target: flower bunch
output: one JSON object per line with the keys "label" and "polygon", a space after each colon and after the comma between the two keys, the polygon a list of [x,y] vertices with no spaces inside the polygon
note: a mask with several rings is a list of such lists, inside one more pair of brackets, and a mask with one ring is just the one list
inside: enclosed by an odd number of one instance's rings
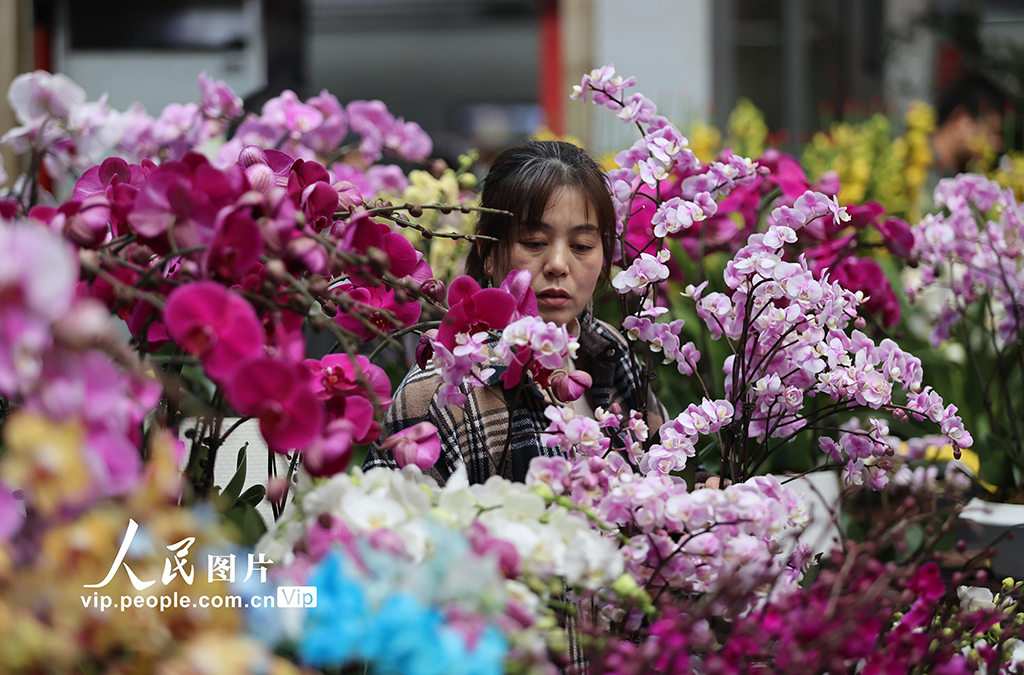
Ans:
{"label": "flower bunch", "polygon": [[493,622],[493,608],[500,607],[502,590],[496,557],[474,552],[466,539],[450,529],[432,533],[435,547],[426,558],[413,565],[388,550],[381,540],[357,548],[355,538],[350,536],[343,549],[338,545],[310,569],[283,568],[279,573],[293,583],[299,574],[305,584],[317,587],[317,604],[305,615],[298,644],[300,661],[311,666],[328,667],[364,664],[376,670],[411,675],[446,672],[486,675],[500,673],[507,648],[503,633]]}
{"label": "flower bunch", "polygon": [[[1006,579],[997,597],[987,587],[987,571],[967,568],[947,576],[930,557],[931,549],[952,523],[947,520],[912,556],[899,563],[878,561],[878,551],[899,541],[907,527],[934,514],[909,499],[873,527],[865,543],[848,542],[821,558],[816,578],[810,584],[773,597],[751,611],[745,611],[747,596],[734,585],[724,584],[711,603],[674,598],[660,602],[660,615],[637,639],[596,641],[595,671],[622,674],[648,672],[680,673],[701,672],[752,673],[865,673],[910,672],[918,668],[944,673],[1016,672],[1021,664],[1019,602],[1020,585]],[[730,623],[716,620],[716,604],[734,609]],[[968,580],[983,587],[962,586]]]}
{"label": "flower bunch", "polygon": [[[303,482],[297,491],[294,507],[264,536],[257,548],[276,560],[282,560],[290,568],[313,580],[304,570],[329,558],[331,550],[341,546],[354,561],[341,568],[337,562],[328,562],[321,574],[331,592],[352,594],[351,582],[339,578],[357,568],[372,580],[363,584],[364,606],[329,604],[323,613],[309,617],[313,624],[302,643],[315,653],[344,649],[358,655],[360,649],[350,642],[340,645],[315,631],[335,631],[343,609],[357,636],[372,621],[399,621],[407,607],[394,616],[384,609],[388,596],[398,591],[417,597],[422,606],[436,606],[452,622],[485,614],[509,641],[510,659],[550,670],[549,647],[558,655],[565,639],[555,620],[555,609],[561,601],[562,582],[582,590],[607,588],[623,574],[623,562],[615,544],[590,526],[587,518],[569,505],[559,504],[550,493],[495,477],[484,484],[469,486],[463,469],[452,476],[441,490],[414,465],[399,471],[374,469],[364,473],[358,469],[317,482]],[[366,614],[370,605],[381,608],[375,619]]]}
{"label": "flower bunch", "polygon": [[0,302],[0,395],[18,408],[3,424],[5,453],[0,461],[0,493],[4,502],[1,532],[5,539],[17,532],[22,522],[10,490],[17,490],[33,516],[55,521],[89,506],[104,497],[126,494],[137,485],[141,470],[142,419],[157,403],[160,387],[116,341],[115,328],[103,306],[77,293],[78,262],[70,246],[54,234],[25,222],[0,223],[0,294],[5,299]]}
{"label": "flower bunch", "polygon": [[[650,213],[650,229],[630,237],[631,221],[621,237],[623,268],[612,281],[619,294],[639,299],[640,309],[623,323],[632,339],[653,339],[652,352],[660,352],[683,373],[695,372],[706,397],[704,406],[693,405],[659,431],[663,443],[652,448],[658,457],[648,461],[668,472],[681,468],[693,452],[699,434],[716,437],[725,474],[738,481],[752,475],[776,450],[803,431],[837,431],[837,439],[821,435],[819,445],[832,461],[846,465],[851,483],[866,475],[874,487],[881,488],[893,449],[886,439],[888,424],[873,418],[867,425],[821,426],[830,415],[852,412],[855,408],[890,411],[897,419],[929,417],[957,447],[969,447],[973,441],[955,411],[923,384],[921,362],[889,338],[877,343],[858,329],[865,324],[857,311],[867,300],[863,291],[842,286],[834,255],[818,250],[794,256],[792,247],[803,237],[828,242],[852,221],[872,222],[881,230],[874,207],[842,207],[835,195],[815,190],[793,159],[777,153],[763,160],[775,166],[767,170],[738,155],[702,167],[685,154],[665,155],[661,139],[673,138],[673,148],[686,146],[669,122],[657,117],[645,129],[644,139],[616,158],[621,167],[608,174],[618,209],[633,218],[633,204],[641,203]],[[685,290],[708,337],[727,340],[730,353],[722,363],[724,399],[716,400],[711,367],[692,343],[684,345],[679,320],[655,328],[660,289],[656,282],[669,276],[667,238],[719,217],[736,195],[751,190],[757,209],[759,191],[770,189],[786,199],[770,210],[764,232],[745,231],[744,242],[725,266],[722,291],[709,291],[709,281]],[[652,162],[675,174],[677,182],[639,176],[634,168]],[[617,88],[603,93],[610,106],[623,101]],[[907,246],[903,230],[893,227],[892,240]],[[810,401],[820,394],[830,400],[810,411]],[[906,392],[905,404],[892,397],[895,386]],[[598,87],[589,79],[581,86]],[[707,243],[703,229],[699,241]]]}
{"label": "flower bunch", "polygon": [[[795,585],[803,570],[805,550],[789,560],[778,555],[781,543],[808,523],[802,499],[770,477],[757,477],[721,490],[688,490],[685,481],[670,472],[684,467],[687,455],[693,456],[693,443],[671,422],[661,427],[662,443],[642,452],[649,433],[640,412],[625,420],[618,413],[597,409],[596,420],[576,415],[569,409],[552,406],[546,411],[551,423],[547,431],[547,444],[559,446],[568,457],[534,458],[527,476],[527,484],[540,487],[607,524],[612,541],[619,541],[626,570],[650,598],[669,592],[712,595],[722,589],[722,584],[742,585],[751,602],[775,588],[780,592]],[[728,419],[728,411],[707,403],[683,414],[707,430],[709,419]],[[614,619],[618,608],[609,605],[604,608]]]}
{"label": "flower bunch", "polygon": [[[343,107],[334,95],[325,90],[303,102],[291,90],[285,90],[280,96],[272,98],[263,105],[260,115],[250,114],[244,118],[234,136],[218,150],[216,165],[229,166],[244,146],[255,145],[266,149],[277,148],[297,159],[311,160],[341,155],[342,143],[351,132],[359,137],[357,148],[365,165],[373,164],[387,151],[407,161],[417,162],[426,159],[432,151],[432,141],[417,123],[394,117],[381,101],[352,101]],[[379,166],[365,173],[365,179],[382,187],[397,179],[400,184],[406,180],[403,174],[393,168]],[[342,171],[359,171],[351,165],[345,164]]]}
{"label": "flower bunch", "polygon": [[[1021,239],[1024,234],[1024,207],[1017,201],[1012,190],[976,174],[964,174],[940,181],[935,191],[935,202],[943,211],[925,216],[913,229],[915,252],[923,262],[919,276],[908,285],[908,296],[921,305],[931,304],[930,318],[933,322],[929,338],[933,346],[955,338],[970,356],[970,382],[977,382],[977,393],[984,410],[979,415],[989,430],[981,447],[983,461],[994,461],[991,433],[1011,441],[1002,454],[1016,463],[1024,454],[1020,410],[1024,407],[1019,388],[1021,365],[1019,345],[1024,333],[1024,302],[1021,289],[1024,284]],[[1008,476],[993,473],[985,479],[1009,488]]]}

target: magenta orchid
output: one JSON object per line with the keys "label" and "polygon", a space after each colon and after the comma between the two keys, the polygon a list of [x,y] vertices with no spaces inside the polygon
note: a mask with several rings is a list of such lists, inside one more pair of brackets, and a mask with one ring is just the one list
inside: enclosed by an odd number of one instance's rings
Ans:
{"label": "magenta orchid", "polygon": [[243,363],[264,353],[265,333],[256,313],[247,301],[217,283],[206,281],[183,285],[169,294],[163,313],[163,318],[169,334],[183,349],[199,357],[210,377],[223,383],[228,382]]}

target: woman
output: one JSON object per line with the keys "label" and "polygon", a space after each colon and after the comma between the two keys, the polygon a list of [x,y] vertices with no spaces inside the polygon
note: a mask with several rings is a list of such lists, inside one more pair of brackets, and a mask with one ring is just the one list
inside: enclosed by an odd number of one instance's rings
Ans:
{"label": "woman", "polygon": [[[594,382],[583,398],[573,404],[578,414],[593,415],[594,409],[618,403],[625,412],[641,409],[635,363],[622,336],[610,325],[593,319],[590,308],[597,282],[608,277],[615,240],[615,212],[603,173],[586,151],[563,141],[534,141],[505,151],[494,161],[485,180],[481,206],[512,212],[513,216],[491,213],[481,213],[477,233],[497,240],[480,239],[468,257],[466,272],[483,286],[498,285],[513,270],[530,270],[541,319],[565,326],[580,342],[574,367],[588,373]],[[532,457],[559,455],[559,449],[545,447],[540,435],[550,424],[543,411],[551,403],[535,385],[519,396],[513,408],[513,390],[506,390],[499,378],[507,366],[492,350],[482,368],[495,368],[487,386],[472,390],[463,407],[440,407],[435,399],[438,382],[435,369],[414,367],[395,392],[393,404],[385,418],[385,436],[426,420],[437,426],[442,445],[441,457],[430,473],[442,486],[458,465],[465,464],[471,484],[482,482],[499,471],[512,480],[523,481]],[[645,387],[648,398],[647,424],[655,431],[666,417],[664,409]],[[363,468],[396,467],[390,452],[370,450]]]}

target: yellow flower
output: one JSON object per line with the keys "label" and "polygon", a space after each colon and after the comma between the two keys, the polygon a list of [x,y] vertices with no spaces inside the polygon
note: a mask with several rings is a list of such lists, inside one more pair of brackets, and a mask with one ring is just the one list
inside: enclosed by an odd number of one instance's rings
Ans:
{"label": "yellow flower", "polygon": [[569,135],[560,136],[554,133],[550,128],[545,125],[537,129],[531,136],[531,140],[548,141],[562,141],[570,143],[580,147],[584,147],[582,142],[579,138]]}
{"label": "yellow flower", "polygon": [[688,139],[690,143],[690,148],[701,162],[706,163],[713,161],[721,142],[721,134],[717,128],[699,119],[691,123]]}
{"label": "yellow flower", "polygon": [[728,125],[730,136],[728,143],[736,153],[747,157],[756,158],[763,155],[768,134],[768,129],[762,112],[748,98],[741,98],[729,116]]}
{"label": "yellow flower", "polygon": [[10,487],[24,490],[29,501],[45,516],[53,516],[62,505],[72,505],[84,503],[95,489],[92,474],[85,460],[83,447],[84,431],[80,423],[76,421],[57,423],[41,415],[20,410],[7,420],[3,430],[7,452],[0,463],[0,474]]}

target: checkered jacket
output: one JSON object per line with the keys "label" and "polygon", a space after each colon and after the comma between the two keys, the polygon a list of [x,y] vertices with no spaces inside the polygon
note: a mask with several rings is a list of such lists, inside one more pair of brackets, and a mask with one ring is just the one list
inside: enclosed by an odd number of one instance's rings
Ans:
{"label": "checkered jacket", "polygon": [[[442,486],[458,465],[465,463],[470,483],[481,483],[498,472],[509,429],[509,416],[515,389],[504,390],[500,377],[508,366],[493,350],[496,340],[488,343],[488,360],[481,367],[495,369],[485,387],[473,389],[465,406],[442,407],[437,404],[435,396],[440,381],[437,370],[431,366],[426,369],[413,367],[394,394],[394,402],[384,418],[385,437],[423,421],[429,421],[437,427],[441,441],[441,454],[438,462],[429,472]],[[593,409],[619,403],[624,411],[638,410],[638,388],[631,362],[631,355],[622,335],[608,324],[581,315],[581,330],[575,367],[591,374],[593,385],[585,394]],[[524,481],[530,460],[537,456],[558,456],[562,452],[557,448],[548,448],[541,442],[540,435],[550,424],[543,411],[549,404],[537,386],[531,384],[522,391],[512,413],[510,455],[505,464],[505,477],[518,482]],[[396,466],[391,452],[371,449],[364,463],[364,469]],[[649,393],[647,421],[652,430],[657,430],[667,416],[664,407]]]}

